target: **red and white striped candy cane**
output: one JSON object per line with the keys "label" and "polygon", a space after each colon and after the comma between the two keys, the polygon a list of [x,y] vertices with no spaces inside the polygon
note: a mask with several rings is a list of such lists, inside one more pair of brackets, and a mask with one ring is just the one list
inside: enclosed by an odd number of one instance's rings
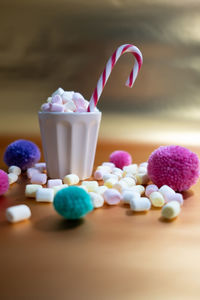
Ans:
{"label": "red and white striped candy cane", "polygon": [[142,65],[143,59],[142,54],[139,49],[135,46],[130,44],[126,44],[117,48],[117,49],[113,54],[108,61],[104,70],[99,79],[96,87],[94,91],[90,100],[87,112],[92,112],[94,111],[97,104],[101,95],[107,81],[116,63],[122,54],[129,52],[133,54],[135,58],[135,63],[133,68],[126,82],[126,86],[130,87],[130,89],[133,85],[137,77],[139,71]]}

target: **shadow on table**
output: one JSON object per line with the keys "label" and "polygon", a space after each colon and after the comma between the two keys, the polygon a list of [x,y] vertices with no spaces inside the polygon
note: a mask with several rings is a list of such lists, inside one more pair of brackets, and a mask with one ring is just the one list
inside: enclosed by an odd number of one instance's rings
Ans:
{"label": "shadow on table", "polygon": [[47,217],[42,219],[38,221],[34,224],[34,226],[37,230],[47,232],[56,232],[60,231],[71,230],[76,228],[80,226],[84,223],[84,219],[73,220],[59,219],[57,217],[53,216],[49,216]]}

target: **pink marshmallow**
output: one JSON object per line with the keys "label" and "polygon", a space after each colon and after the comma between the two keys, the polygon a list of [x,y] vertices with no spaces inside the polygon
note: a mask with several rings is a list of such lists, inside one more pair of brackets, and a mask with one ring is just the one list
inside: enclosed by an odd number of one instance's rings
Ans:
{"label": "pink marshmallow", "polygon": [[105,200],[106,203],[110,205],[115,205],[119,203],[121,201],[122,197],[120,193],[115,189],[108,189],[104,192],[103,196]]}
{"label": "pink marshmallow", "polygon": [[72,99],[74,102],[78,100],[84,100],[84,97],[79,93],[77,92],[76,91],[73,95]]}
{"label": "pink marshmallow", "polygon": [[34,184],[42,184],[42,185],[46,183],[47,179],[47,175],[42,173],[36,173],[32,175],[31,179],[31,183]]}
{"label": "pink marshmallow", "polygon": [[50,111],[53,112],[64,112],[64,106],[61,104],[55,103],[51,103],[50,106]]}
{"label": "pink marshmallow", "polygon": [[103,178],[103,176],[108,172],[106,172],[102,170],[96,170],[94,174],[94,178],[97,180],[102,180]]}
{"label": "pink marshmallow", "polygon": [[77,108],[75,112],[80,113],[82,113],[87,112],[87,108]]}
{"label": "pink marshmallow", "polygon": [[33,174],[37,174],[41,172],[36,168],[28,168],[27,171],[27,176],[29,179],[32,178]]}
{"label": "pink marshmallow", "polygon": [[149,197],[151,193],[156,192],[158,191],[158,187],[157,186],[152,184],[153,185],[149,185],[146,187],[145,194],[148,198]]}
{"label": "pink marshmallow", "polygon": [[42,162],[38,163],[37,163],[33,166],[38,170],[40,171],[38,172],[44,172],[46,169],[46,163]]}
{"label": "pink marshmallow", "polygon": [[50,111],[50,103],[45,103],[41,106],[41,110],[44,111]]}
{"label": "pink marshmallow", "polygon": [[61,179],[51,179],[47,181],[47,188],[51,188],[55,186],[58,186],[63,184]]}
{"label": "pink marshmallow", "polygon": [[183,205],[183,201],[184,202],[182,194],[178,193],[174,193],[176,194],[172,194],[168,195],[167,200],[167,202],[174,201],[176,201],[180,203],[180,205]]}
{"label": "pink marshmallow", "polygon": [[53,96],[52,101],[51,99],[51,103],[53,103],[62,104],[62,100],[61,96],[57,94],[58,95]]}

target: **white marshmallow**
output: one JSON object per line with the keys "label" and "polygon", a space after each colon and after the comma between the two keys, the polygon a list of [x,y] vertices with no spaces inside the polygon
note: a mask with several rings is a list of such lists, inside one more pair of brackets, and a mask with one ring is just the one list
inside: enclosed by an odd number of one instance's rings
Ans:
{"label": "white marshmallow", "polygon": [[129,190],[125,191],[122,193],[122,199],[125,204],[130,204],[130,201],[133,199],[139,200],[140,198],[140,194],[136,192],[128,191]]}
{"label": "white marshmallow", "polygon": [[67,101],[64,105],[64,111],[67,112],[74,112],[76,110],[76,106],[72,100],[71,101]]}
{"label": "white marshmallow", "polygon": [[9,222],[13,223],[17,222],[30,218],[31,214],[31,212],[30,208],[26,205],[15,205],[17,206],[13,206],[6,209],[6,217]]}
{"label": "white marshmallow", "polygon": [[64,104],[69,101],[73,101],[72,100],[74,93],[74,91],[66,91],[62,94],[61,98],[62,97],[63,104]]}
{"label": "white marshmallow", "polygon": [[168,203],[164,206],[163,205],[162,212],[162,216],[167,219],[173,219],[179,215],[181,209],[180,208],[180,203],[176,201],[171,201]]}
{"label": "white marshmallow", "polygon": [[109,187],[103,186],[99,186],[93,191],[98,194],[103,195],[104,193],[108,188]]}
{"label": "white marshmallow", "polygon": [[64,91],[60,86],[53,94],[52,92],[52,97],[56,95],[60,95],[61,96],[64,92]]}
{"label": "white marshmallow", "polygon": [[128,191],[140,193],[138,194],[142,195],[143,194],[145,190],[144,186],[140,185],[136,185],[134,186],[122,189],[122,192]]}
{"label": "white marshmallow", "polygon": [[8,173],[12,173],[17,175],[18,177],[21,173],[21,169],[17,166],[10,166],[8,170]]}
{"label": "white marshmallow", "polygon": [[119,182],[126,182],[129,188],[130,187],[137,185],[136,184],[136,180],[130,177],[126,177],[122,178]]}
{"label": "white marshmallow", "polygon": [[38,189],[36,193],[36,201],[39,202],[53,202],[54,196],[54,190],[50,188],[41,188],[43,189]]}
{"label": "white marshmallow", "polygon": [[154,191],[156,192],[152,192],[149,197],[149,199],[150,199],[153,206],[156,207],[162,207],[165,203],[165,201],[163,196],[160,192]]}
{"label": "white marshmallow", "polygon": [[79,183],[79,177],[75,174],[69,174],[65,176],[63,180],[64,183],[70,185],[75,185]]}
{"label": "white marshmallow", "polygon": [[111,179],[111,178],[116,180],[117,182],[118,180],[118,176],[113,174],[108,173],[104,175],[103,176],[103,181],[105,182],[110,179]]}
{"label": "white marshmallow", "polygon": [[35,198],[37,190],[40,188],[42,188],[42,185],[34,184],[28,184],[27,186],[26,184],[25,191],[25,196],[29,198]]}
{"label": "white marshmallow", "polygon": [[159,190],[159,191],[163,196],[166,202],[169,201],[167,200],[169,196],[174,195],[175,195],[175,191],[167,185],[163,185]]}
{"label": "white marshmallow", "polygon": [[130,204],[131,210],[136,211],[148,211],[151,207],[151,203],[148,198],[144,197],[140,197],[140,199],[132,199],[130,200]]}
{"label": "white marshmallow", "polygon": [[31,179],[33,175],[34,174],[38,174],[41,172],[36,168],[28,168],[26,172],[28,178]]}
{"label": "white marshmallow", "polygon": [[143,162],[139,164],[139,167],[145,167],[147,170],[148,164],[148,162]]}
{"label": "white marshmallow", "polygon": [[106,166],[110,168],[111,170],[111,171],[115,168],[115,164],[110,162],[104,162],[103,161],[102,166]]}
{"label": "white marshmallow", "polygon": [[112,173],[113,174],[118,176],[118,179],[121,179],[123,176],[123,171],[119,168],[115,168],[117,167],[113,168]]}
{"label": "white marshmallow", "polygon": [[130,173],[134,175],[136,175],[136,174],[138,171],[138,165],[136,164],[130,164],[132,165],[125,166],[123,167],[123,171],[126,173]]}
{"label": "white marshmallow", "polygon": [[60,190],[69,186],[66,184],[61,184],[63,185],[52,186],[53,192],[54,190],[54,195]]}
{"label": "white marshmallow", "polygon": [[62,180],[60,179],[49,179],[47,182],[47,188],[53,188],[54,186],[58,186],[62,185]]}
{"label": "white marshmallow", "polygon": [[89,193],[91,197],[94,208],[98,208],[103,206],[104,204],[104,199],[102,195],[100,194],[98,194],[94,192],[89,192]]}
{"label": "white marshmallow", "polygon": [[13,173],[9,173],[8,175],[9,183],[10,185],[14,183],[18,180],[18,176],[17,175]]}
{"label": "white marshmallow", "polygon": [[95,190],[98,186],[98,182],[96,181],[83,181],[81,185],[86,187],[87,191],[90,192],[94,192]]}
{"label": "white marshmallow", "polygon": [[104,185],[108,188],[113,188],[114,186],[118,181],[118,179],[112,177],[108,179],[104,182]]}

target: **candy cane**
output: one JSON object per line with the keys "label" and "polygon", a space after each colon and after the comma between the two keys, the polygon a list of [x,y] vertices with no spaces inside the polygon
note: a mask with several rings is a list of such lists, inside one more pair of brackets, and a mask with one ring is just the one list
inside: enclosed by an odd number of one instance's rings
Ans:
{"label": "candy cane", "polygon": [[107,81],[116,63],[122,54],[129,52],[133,54],[135,58],[135,63],[133,68],[126,82],[126,86],[130,87],[130,89],[133,85],[137,77],[139,71],[142,65],[143,59],[142,54],[139,49],[135,46],[130,44],[126,44],[117,48],[117,49],[113,54],[108,61],[104,70],[99,79],[96,87],[94,91],[90,100],[87,112],[92,112],[94,111],[97,104],[101,95]]}

